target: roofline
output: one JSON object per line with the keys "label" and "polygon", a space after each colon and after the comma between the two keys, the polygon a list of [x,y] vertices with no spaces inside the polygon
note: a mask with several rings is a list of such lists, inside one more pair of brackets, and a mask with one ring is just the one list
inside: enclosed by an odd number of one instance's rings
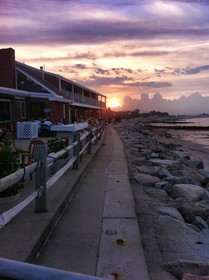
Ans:
{"label": "roofline", "polygon": [[49,93],[54,95],[57,94],[43,83],[40,82],[36,79],[30,75],[30,74],[19,68],[18,67],[17,65],[16,67],[18,70],[19,71],[29,77],[30,77],[31,80],[34,81],[40,85],[40,86],[49,91]]}
{"label": "roofline", "polygon": [[45,93],[31,92],[20,90],[12,88],[0,87],[0,93],[8,94],[9,95],[25,97],[42,98],[49,99],[51,101],[58,101],[72,104],[72,101],[68,99],[65,99],[61,96],[54,94],[55,95]]}
{"label": "roofline", "polygon": [[24,66],[29,68],[30,69],[37,71],[39,71],[41,73],[45,73],[50,75],[55,76],[55,77],[67,82],[71,83],[77,86],[82,87],[82,88],[92,92],[96,94],[106,98],[106,96],[87,87],[83,85],[79,84],[74,81],[64,77],[58,74],[50,72],[36,68],[20,62],[16,61],[15,61],[16,63]]}

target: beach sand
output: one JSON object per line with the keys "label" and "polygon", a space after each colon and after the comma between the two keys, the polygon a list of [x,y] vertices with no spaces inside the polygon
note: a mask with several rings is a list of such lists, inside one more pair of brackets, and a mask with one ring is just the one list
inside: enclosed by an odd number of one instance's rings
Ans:
{"label": "beach sand", "polygon": [[203,161],[204,165],[204,169],[209,170],[209,131],[203,130],[193,130],[163,129],[159,128],[161,129],[155,129],[150,131],[150,135],[158,141],[167,144],[181,145],[182,149],[181,154],[190,156],[192,160],[200,159]]}

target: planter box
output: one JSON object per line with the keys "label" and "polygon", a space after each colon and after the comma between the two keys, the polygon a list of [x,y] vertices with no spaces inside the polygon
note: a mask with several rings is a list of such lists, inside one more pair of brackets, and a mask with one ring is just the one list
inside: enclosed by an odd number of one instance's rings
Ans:
{"label": "planter box", "polygon": [[51,126],[50,130],[52,131],[61,132],[74,132],[82,130],[88,127],[88,123],[86,122],[82,123],[71,124],[63,125],[55,125]]}

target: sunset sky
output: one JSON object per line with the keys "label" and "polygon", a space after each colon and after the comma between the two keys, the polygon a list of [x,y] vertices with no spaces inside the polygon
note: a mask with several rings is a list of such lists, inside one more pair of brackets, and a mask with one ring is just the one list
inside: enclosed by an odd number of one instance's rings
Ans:
{"label": "sunset sky", "polygon": [[151,97],[158,92],[165,99],[179,99],[182,95],[187,96],[197,92],[204,96],[209,96],[209,0],[166,0],[162,1],[148,0],[38,0],[0,0],[0,48],[12,47],[16,53],[16,60],[38,68],[43,65],[46,71],[57,73],[63,76],[102,93],[108,97],[108,106],[122,105],[124,97],[128,96],[132,99],[140,99],[142,94],[147,94]]}

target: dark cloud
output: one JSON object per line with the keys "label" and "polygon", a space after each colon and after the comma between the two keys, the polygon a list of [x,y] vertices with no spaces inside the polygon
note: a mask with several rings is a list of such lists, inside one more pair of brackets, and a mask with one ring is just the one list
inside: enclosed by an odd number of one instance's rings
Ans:
{"label": "dark cloud", "polygon": [[202,66],[194,68],[189,68],[188,70],[188,68],[183,70],[183,72],[187,75],[191,75],[199,73],[203,71],[208,71],[209,69],[209,65],[205,65],[203,66]]}
{"label": "dark cloud", "polygon": [[208,0],[167,0],[169,3],[169,1],[172,2],[176,2],[187,3],[202,4],[208,5]]}
{"label": "dark cloud", "polygon": [[[150,7],[153,1],[149,0],[113,0],[115,1],[103,0],[99,1],[93,0],[83,0],[79,1],[73,0],[28,0],[23,2],[19,0],[9,0],[0,2],[0,15],[1,19],[0,34],[0,43],[9,44],[30,44],[37,45],[46,44],[50,45],[56,43],[58,46],[64,44],[97,44],[103,42],[108,42],[118,40],[134,40],[141,39],[143,40],[161,38],[163,39],[168,38],[191,37],[200,38],[209,34],[208,24],[201,19],[201,23],[196,23],[196,18],[192,21],[186,22],[183,26],[181,20],[179,21],[174,19],[166,24],[161,13],[153,13],[156,11],[149,10],[143,7]],[[91,10],[96,8],[100,13],[110,11],[119,16],[111,17],[80,17],[81,13],[86,11],[90,14]],[[166,55],[168,51],[159,51],[151,50],[147,51],[132,52],[131,56],[159,56]],[[205,4],[209,1],[183,0],[167,0],[162,2],[196,3]],[[77,18],[70,15],[72,11],[79,14]],[[119,51],[114,54],[115,57],[119,57],[123,54]],[[130,13],[136,13],[138,10],[139,16],[134,15],[132,20]],[[106,56],[112,56],[111,52],[107,52]],[[128,52],[124,55],[129,55]]]}
{"label": "dark cloud", "polygon": [[75,63],[74,68],[82,70],[89,68],[84,64],[76,64]]}
{"label": "dark cloud", "polygon": [[193,67],[187,66],[183,68],[177,68],[173,69],[169,68],[168,70],[170,71],[156,70],[155,68],[156,73],[159,74],[157,73],[167,74],[171,74],[175,76],[189,75],[193,75],[198,74],[204,71],[208,71],[209,69],[209,65],[202,65],[204,66],[195,67],[191,68]]}
{"label": "dark cloud", "polygon": [[95,75],[93,75],[93,77],[92,75],[88,81],[86,81],[87,86],[96,86],[117,85],[123,85],[125,81],[126,82],[131,80],[132,79],[126,76],[120,77],[99,77]]}
{"label": "dark cloud", "polygon": [[168,82],[161,82],[152,81],[148,82],[138,82],[130,83],[127,85],[134,87],[152,88],[158,88],[171,87],[172,85],[172,83]]}
{"label": "dark cloud", "polygon": [[106,75],[110,75],[111,74],[110,70],[103,69],[101,68],[97,68],[95,71],[96,74]]}
{"label": "dark cloud", "polygon": [[[27,43],[35,43],[35,44],[56,42],[61,43],[69,43],[73,44],[84,43],[92,43],[96,44],[98,43],[111,41],[118,40],[125,40],[150,39],[157,36],[165,36],[175,38],[173,37],[184,36],[199,37],[204,36],[209,34],[209,28],[190,29],[184,28],[185,29],[173,28],[158,28],[153,26],[152,28],[141,27],[141,24],[126,22],[127,23],[113,22],[83,21],[82,23],[72,22],[71,26],[68,25],[62,26],[58,29],[40,30],[38,36],[38,40],[32,36],[25,37],[25,32],[19,31],[19,35],[12,34],[13,38],[9,39],[17,42],[21,40]],[[155,55],[158,53],[150,52],[138,53],[133,54],[136,56],[146,56]],[[164,51],[163,55],[166,54]],[[157,55],[162,55],[162,53]]]}
{"label": "dark cloud", "polygon": [[[112,21],[92,20],[92,19],[80,21],[81,20],[70,20],[70,22],[59,22],[59,24],[48,24],[48,22],[42,19],[43,24],[37,27],[34,25],[24,29],[22,27],[6,31],[2,27],[0,30],[0,43],[12,43],[39,44],[50,44],[55,42],[59,45],[65,43],[65,44],[98,43],[116,40],[122,40],[150,39],[158,37],[164,37],[173,38],[181,36],[194,37],[201,37],[209,34],[209,28],[205,27],[193,28],[188,26],[183,28],[177,25],[175,26],[166,27],[166,25],[158,24],[154,24],[151,26],[143,25],[141,21],[135,22],[127,21],[122,22],[119,20]],[[138,52],[132,55],[139,56],[152,56],[157,54],[157,52],[149,51],[151,52]],[[159,52],[158,55],[163,55],[167,52]],[[32,35],[36,34],[36,36]]]}

